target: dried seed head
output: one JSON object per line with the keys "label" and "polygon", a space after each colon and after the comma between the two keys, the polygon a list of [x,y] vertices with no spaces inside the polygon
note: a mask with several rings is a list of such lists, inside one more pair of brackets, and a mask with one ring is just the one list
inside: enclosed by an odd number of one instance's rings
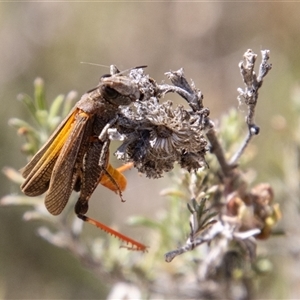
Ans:
{"label": "dried seed head", "polygon": [[148,177],[157,178],[162,176],[163,172],[167,172],[173,169],[175,161],[183,167],[190,171],[194,170],[206,165],[204,156],[208,146],[203,134],[203,120],[202,115],[187,110],[182,106],[178,106],[174,109],[171,100],[160,104],[155,96],[151,98],[145,101],[136,102],[130,107],[123,107],[122,112],[123,116],[119,118],[118,125],[118,131],[122,134],[127,135],[125,141],[117,151],[116,156],[120,159],[127,161],[133,161],[135,166],[141,173],[145,173]]}

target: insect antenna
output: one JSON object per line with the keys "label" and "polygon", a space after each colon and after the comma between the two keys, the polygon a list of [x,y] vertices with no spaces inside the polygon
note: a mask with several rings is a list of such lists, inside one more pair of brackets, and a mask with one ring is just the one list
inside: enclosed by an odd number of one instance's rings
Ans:
{"label": "insect antenna", "polygon": [[132,70],[139,69],[143,69],[147,67],[147,65],[143,65],[130,68],[122,71],[119,71],[116,66],[115,65],[111,65],[110,69],[111,68],[112,71],[112,68],[116,68],[116,70],[117,70],[120,72],[114,73],[113,72],[113,76],[115,74],[122,75],[122,74],[130,72]]}
{"label": "insect antenna", "polygon": [[113,75],[117,75],[115,74],[121,75],[125,73],[130,72],[132,70],[138,69],[142,68],[143,69],[147,67],[147,65],[143,65],[130,68],[126,69],[122,71],[119,70],[115,65],[111,65],[109,66],[101,64],[86,62],[79,62],[82,64],[86,64],[96,66],[107,68],[110,68],[110,74]]}
{"label": "insect antenna", "polygon": [[100,64],[88,62],[79,62],[82,64],[86,64],[96,66],[107,68],[108,68],[111,66]]}

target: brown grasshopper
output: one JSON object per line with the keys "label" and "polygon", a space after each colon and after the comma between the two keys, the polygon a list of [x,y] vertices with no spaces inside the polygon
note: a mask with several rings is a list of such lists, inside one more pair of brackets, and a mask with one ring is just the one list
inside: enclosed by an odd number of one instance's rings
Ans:
{"label": "brown grasshopper", "polygon": [[46,192],[45,203],[47,210],[54,215],[60,214],[66,205],[73,190],[80,192],[75,208],[75,212],[79,218],[111,234],[132,245],[132,249],[146,251],[146,246],[128,237],[85,215],[88,210],[88,201],[99,183],[118,193],[123,201],[122,192],[126,186],[126,177],[109,164],[109,150],[110,140],[106,132],[117,120],[120,105],[128,105],[143,97],[136,83],[129,77],[121,74],[116,67],[112,66],[110,75],[102,76],[98,85],[84,94],[67,116],[53,133],[45,144],[21,171],[25,180],[21,187],[22,192],[29,196],[37,196]]}

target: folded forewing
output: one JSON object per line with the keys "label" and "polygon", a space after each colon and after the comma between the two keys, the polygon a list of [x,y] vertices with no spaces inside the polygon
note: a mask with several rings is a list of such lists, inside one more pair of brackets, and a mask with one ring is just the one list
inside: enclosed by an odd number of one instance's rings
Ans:
{"label": "folded forewing", "polygon": [[22,174],[25,180],[21,187],[22,191],[29,196],[35,196],[43,194],[48,189],[49,183],[53,168],[62,148],[69,136],[72,130],[72,127],[78,112],[78,108],[74,108],[70,113],[64,120],[60,125],[54,132],[46,143],[35,155],[31,160],[21,171]]}
{"label": "folded forewing", "polygon": [[55,215],[61,213],[69,198],[74,187],[79,170],[82,164],[82,160],[87,147],[87,144],[90,138],[92,123],[88,121],[91,117],[87,114],[81,111],[77,115],[71,132],[68,137],[54,166],[50,182],[49,188],[46,195],[45,204],[49,212]]}

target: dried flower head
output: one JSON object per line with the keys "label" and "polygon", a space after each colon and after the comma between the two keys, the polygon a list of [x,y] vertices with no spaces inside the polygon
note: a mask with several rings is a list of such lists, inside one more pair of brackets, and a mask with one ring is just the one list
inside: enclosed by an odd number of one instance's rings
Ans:
{"label": "dried flower head", "polygon": [[144,96],[142,101],[134,102],[132,106],[122,108],[117,124],[118,133],[122,135],[123,143],[118,149],[115,154],[118,158],[127,162],[132,161],[134,165],[141,173],[145,173],[147,177],[156,178],[161,177],[163,173],[172,170],[175,162],[179,163],[181,167],[189,171],[198,169],[206,165],[204,156],[207,150],[207,142],[204,136],[205,126],[205,121],[208,114],[208,110],[195,111],[186,109],[181,105],[174,108],[172,101],[167,101],[159,104],[160,98],[167,92],[171,92],[173,85],[166,89],[166,85],[161,86],[156,84],[149,76],[142,74],[143,70],[139,69],[131,71],[131,76],[135,79],[140,88],[141,92]]}

